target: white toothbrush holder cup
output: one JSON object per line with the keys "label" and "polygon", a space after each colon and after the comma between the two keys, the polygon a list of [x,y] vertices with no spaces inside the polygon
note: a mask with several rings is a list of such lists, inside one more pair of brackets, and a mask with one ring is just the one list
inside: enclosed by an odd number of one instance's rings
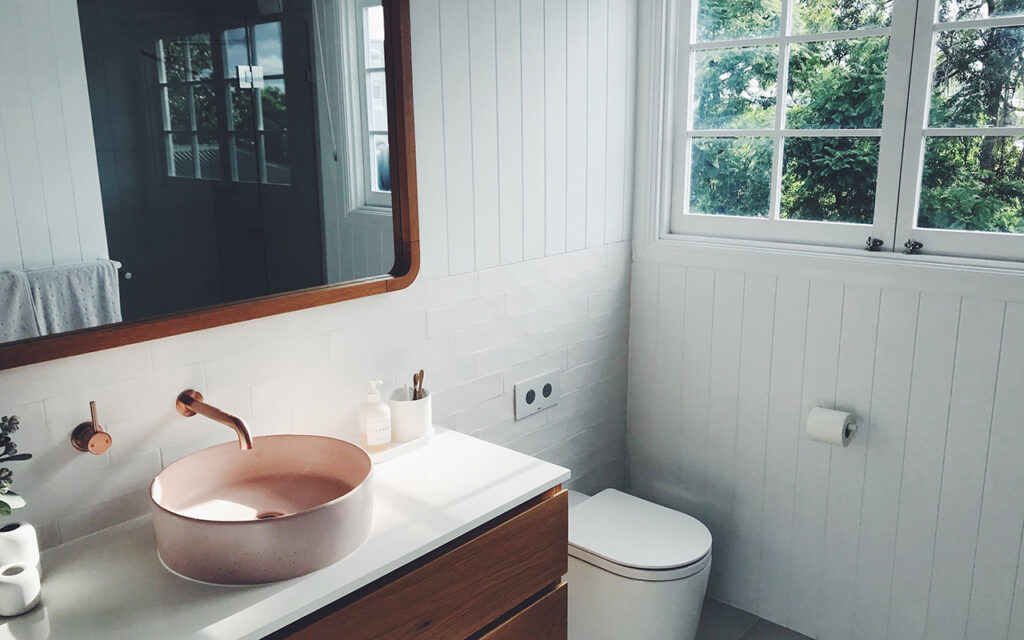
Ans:
{"label": "white toothbrush holder cup", "polygon": [[18,563],[0,566],[0,615],[8,617],[20,615],[32,609],[39,603],[41,591],[41,583],[39,573],[34,566]]}
{"label": "white toothbrush holder cup", "polygon": [[392,393],[389,403],[391,409],[392,431],[392,439],[396,442],[408,442],[424,437],[433,435],[431,396],[429,390],[423,389],[423,397],[417,400],[411,400],[412,388],[399,388]]}

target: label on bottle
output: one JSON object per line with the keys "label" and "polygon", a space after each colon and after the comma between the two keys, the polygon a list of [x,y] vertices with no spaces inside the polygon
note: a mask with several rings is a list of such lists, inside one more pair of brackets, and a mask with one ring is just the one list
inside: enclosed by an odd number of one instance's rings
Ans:
{"label": "label on bottle", "polygon": [[374,446],[383,445],[389,443],[391,438],[391,427],[390,420],[384,417],[368,420],[366,436],[368,446]]}

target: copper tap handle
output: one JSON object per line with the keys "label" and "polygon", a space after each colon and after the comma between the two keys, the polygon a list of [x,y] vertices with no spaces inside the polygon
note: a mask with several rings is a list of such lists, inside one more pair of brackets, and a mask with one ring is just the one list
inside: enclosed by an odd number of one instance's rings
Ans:
{"label": "copper tap handle", "polygon": [[101,455],[107,452],[112,445],[112,437],[104,431],[99,423],[96,405],[95,401],[90,401],[90,407],[91,421],[82,423],[75,427],[71,435],[71,441],[74,448],[79,451],[86,452],[96,455]]}

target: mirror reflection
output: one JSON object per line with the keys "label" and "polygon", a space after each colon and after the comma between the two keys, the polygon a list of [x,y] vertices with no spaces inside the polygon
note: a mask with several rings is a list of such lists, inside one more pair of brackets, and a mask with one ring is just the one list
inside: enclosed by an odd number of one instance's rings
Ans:
{"label": "mirror reflection", "polygon": [[[122,321],[129,321],[387,274],[394,264],[394,241],[384,48],[385,22],[380,0],[218,0],[214,2],[152,0],[15,0],[21,24],[0,24],[5,52],[21,45],[26,61],[26,92],[0,102],[2,130],[55,128],[60,134],[39,139],[61,143],[67,166],[51,169],[69,173],[72,189],[8,211],[0,198],[0,235],[9,238],[0,248],[0,341],[7,342]],[[74,52],[34,60],[32,42],[56,40]],[[17,108],[47,99],[59,100],[59,122],[46,121],[47,111]],[[19,136],[0,136],[0,151],[10,150]],[[61,194],[69,198],[67,213],[55,216]]]}

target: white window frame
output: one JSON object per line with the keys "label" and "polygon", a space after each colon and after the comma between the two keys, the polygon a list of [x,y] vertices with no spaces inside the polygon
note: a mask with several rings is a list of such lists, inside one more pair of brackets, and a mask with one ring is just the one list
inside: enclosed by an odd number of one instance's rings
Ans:
{"label": "white window frame", "polygon": [[354,58],[353,75],[357,80],[361,109],[361,119],[358,139],[362,144],[360,156],[363,158],[362,187],[364,203],[372,207],[381,207],[390,209],[392,205],[391,193],[375,190],[376,159],[373,150],[373,139],[375,135],[389,136],[388,130],[375,130],[370,127],[368,80],[372,73],[385,71],[385,67],[367,67],[365,62],[367,53],[367,37],[368,26],[363,18],[367,9],[381,6],[381,0],[357,0],[355,8],[355,29],[357,36],[357,54]]}
{"label": "white window frame", "polygon": [[[936,129],[926,129],[933,33],[950,25],[935,26],[937,0],[894,0],[891,33],[917,35],[891,37],[886,82],[886,104],[907,105],[907,110],[886,108],[880,130],[862,131],[858,135],[880,134],[879,182],[877,186],[874,225],[749,218],[734,216],[687,214],[685,228],[674,222],[674,207],[689,202],[689,137],[704,137],[708,132],[690,130],[689,102],[694,94],[691,49],[719,48],[724,43],[692,43],[699,0],[660,0],[640,5],[643,22],[657,30],[640,54],[637,159],[636,238],[638,256],[651,252],[666,256],[665,250],[677,246],[752,248],[774,252],[800,252],[809,255],[862,255],[867,235],[884,241],[882,256],[903,251],[903,241],[913,238],[925,244],[923,255],[894,257],[927,263],[1017,271],[1021,265],[991,260],[1024,259],[1024,235],[916,228],[916,218],[925,135],[936,135]],[[774,130],[713,132],[723,136],[768,134],[773,140],[771,216],[777,216],[782,167],[778,148],[786,136],[851,134],[850,130],[781,130],[788,79],[784,75],[790,43],[836,39],[836,34],[791,35],[789,9],[795,0],[784,3],[781,36],[727,42],[733,45],[779,44],[778,97]],[[955,29],[1024,25],[1024,16],[961,21]],[[985,135],[1024,135],[1024,128],[984,128]],[[882,35],[877,28],[844,33],[849,37]],[[975,129],[957,129],[955,135],[970,135]],[[680,159],[676,154],[677,148],[687,150]]]}

